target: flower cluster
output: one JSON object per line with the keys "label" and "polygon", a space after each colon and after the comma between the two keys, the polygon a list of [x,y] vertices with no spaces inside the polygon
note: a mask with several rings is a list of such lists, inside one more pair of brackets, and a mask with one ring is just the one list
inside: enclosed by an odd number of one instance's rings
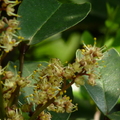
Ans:
{"label": "flower cluster", "polygon": [[7,120],[24,120],[24,119],[21,112],[15,107],[17,106],[13,106],[13,108],[11,110],[9,107],[7,113],[8,119],[4,119]]}
{"label": "flower cluster", "polygon": [[[8,52],[12,50],[15,45],[16,47],[19,43],[19,42],[24,38],[16,35],[16,30],[20,28],[18,28],[19,22],[16,18],[8,19],[6,17],[2,17],[0,21],[0,48],[4,49],[5,52]],[[19,17],[19,15],[15,14],[14,11],[15,11],[14,6],[18,5],[20,2],[17,0],[13,1],[7,0],[2,0],[0,8],[0,12],[5,11],[6,11],[6,12],[8,16],[12,16]],[[18,39],[20,40],[16,40],[16,38]]]}
{"label": "flower cluster", "polygon": [[10,71],[5,71],[4,76],[2,79],[3,79],[3,98],[4,98],[6,102],[5,103],[7,108],[7,103],[10,101],[8,101],[11,97],[14,92],[19,85],[21,89],[23,87],[24,87],[31,82],[26,78],[22,77],[19,76],[21,75],[15,75]]}
{"label": "flower cluster", "polygon": [[[96,43],[95,41],[94,46],[90,45],[85,45],[84,43],[84,49],[76,51],[80,54],[81,54],[81,58],[80,58],[76,56],[76,62],[80,64],[81,67],[84,72],[84,74],[88,76],[88,83],[94,86],[95,84],[95,78],[96,80],[99,76],[97,74],[95,69],[99,67],[98,62],[102,57],[103,55],[102,50],[104,49],[100,48],[99,48],[95,46],[96,44]],[[81,83],[83,80],[83,76],[78,75],[78,78],[77,76],[75,81],[79,82],[77,81],[80,81],[77,79],[81,79],[82,80]]]}
{"label": "flower cluster", "polygon": [[51,118],[52,118],[50,113],[49,112],[47,113],[44,111],[43,111],[39,114],[38,119],[39,120],[51,120]]}
{"label": "flower cluster", "polygon": [[15,90],[19,87],[20,88],[22,88],[29,84],[31,82],[27,79],[29,78],[20,77],[20,75],[18,74],[15,75],[13,72],[9,71],[5,71],[5,70],[4,68],[3,70],[1,66],[1,70],[2,80],[1,82],[2,86],[3,98],[4,104],[4,108],[6,112],[7,116],[9,119],[10,120],[23,120],[21,114],[19,112],[18,108],[13,105],[11,108],[11,104],[12,100],[15,96],[15,92],[14,94]]}
{"label": "flower cluster", "polygon": [[[77,110],[77,105],[75,105],[73,104],[71,99],[67,95],[63,95],[65,94],[67,89],[74,83],[79,87],[80,85],[84,85],[85,81],[84,75],[85,77],[86,75],[88,79],[88,83],[91,85],[95,85],[95,81],[97,78],[98,77],[95,71],[97,71],[95,69],[99,67],[98,62],[102,57],[103,55],[102,53],[102,49],[99,48],[94,45],[95,46],[88,45],[84,45],[84,46],[82,50],[78,50],[77,53],[78,54],[80,55],[80,58],[77,54],[75,62],[66,66],[63,66],[60,60],[58,59],[51,59],[47,66],[43,66],[39,65],[38,69],[35,70],[33,75],[32,78],[33,79],[35,80],[34,88],[33,90],[34,92],[28,96],[25,96],[32,102],[30,103],[34,103],[38,106],[44,107],[47,103],[48,104],[47,109],[49,111],[53,111],[61,113],[65,113],[64,112],[70,113],[76,110]],[[41,113],[40,116],[40,120],[43,120],[42,117],[49,116],[48,119],[45,120],[50,120],[51,116],[50,113],[44,113],[45,112]],[[44,116],[43,113],[46,114]]]}
{"label": "flower cluster", "polygon": [[77,105],[73,104],[71,99],[70,97],[66,95],[66,91],[71,85],[75,83],[75,84],[78,88],[80,85],[84,85],[85,81],[85,76],[87,76],[88,80],[87,80],[90,85],[95,85],[95,81],[98,77],[96,73],[96,68],[100,67],[99,66],[98,61],[102,58],[103,54],[102,53],[102,49],[95,46],[87,45],[84,44],[84,46],[82,50],[77,50],[76,59],[74,63],[64,66],[59,59],[53,58],[55,59],[51,59],[47,65],[43,66],[40,64],[36,70],[35,69],[32,75],[31,74],[32,79],[34,80],[34,84],[32,85],[33,89],[33,94],[32,92],[29,96],[25,96],[26,100],[27,99],[28,103],[24,104],[21,105],[21,109],[17,108],[19,107],[11,103],[14,98],[16,89],[25,87],[28,85],[30,85],[30,81],[28,79],[30,76],[25,78],[26,77],[22,77],[18,74],[14,74],[13,72],[9,71],[5,71],[5,68],[0,67],[0,75],[2,76],[1,80],[3,96],[4,104],[4,108],[6,112],[7,119],[5,120],[23,120],[22,112],[25,112],[31,114],[30,116],[34,115],[34,112],[38,110],[37,114],[37,119],[40,120],[51,120],[52,117],[49,111],[53,111],[59,113],[65,113],[63,112],[69,113],[73,112],[77,109]]}
{"label": "flower cluster", "polygon": [[70,113],[76,110],[77,110],[77,106],[73,104],[71,99],[69,98],[71,97],[69,97],[65,95],[65,96],[62,97],[62,96],[57,97],[53,103],[49,106],[48,107],[47,109],[50,111],[54,111],[58,113],[64,113],[65,112]]}
{"label": "flower cluster", "polygon": [[35,94],[31,95],[34,99],[34,102],[37,104],[43,104],[43,105],[49,100],[47,99],[51,99],[57,95],[60,90],[60,88],[63,82],[63,79],[61,75],[63,70],[63,67],[59,59],[51,59],[51,60],[48,66],[41,70],[42,69],[38,69],[34,71],[34,74],[38,73],[38,74],[33,76],[33,79],[36,79],[37,83],[35,83],[34,92],[34,93]]}

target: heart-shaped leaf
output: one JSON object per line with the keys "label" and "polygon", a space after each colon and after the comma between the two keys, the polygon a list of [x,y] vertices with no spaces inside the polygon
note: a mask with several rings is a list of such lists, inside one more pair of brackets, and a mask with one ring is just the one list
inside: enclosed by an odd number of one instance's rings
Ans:
{"label": "heart-shaped leaf", "polygon": [[25,40],[29,40],[29,44],[34,44],[39,42],[57,33],[67,29],[83,20],[88,14],[90,11],[90,5],[89,3],[79,4],[74,4],[70,3],[66,4],[63,4],[55,0],[24,0],[21,4],[18,10],[18,14],[22,16],[17,19],[20,21],[20,26],[19,35],[25,38]]}
{"label": "heart-shaped leaf", "polygon": [[100,77],[101,78],[96,80],[96,84],[95,86],[91,86],[87,84],[85,84],[85,87],[100,110],[106,115],[108,114],[115,105],[118,100],[120,93],[120,72],[119,74],[120,70],[120,57],[118,53],[117,53],[115,49],[112,49],[104,53],[104,57],[103,58],[99,63],[99,66],[102,68],[98,68],[100,73]]}

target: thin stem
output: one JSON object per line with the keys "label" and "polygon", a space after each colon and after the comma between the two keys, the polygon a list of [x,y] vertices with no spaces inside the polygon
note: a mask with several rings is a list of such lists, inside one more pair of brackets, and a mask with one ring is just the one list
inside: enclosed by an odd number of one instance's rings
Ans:
{"label": "thin stem", "polygon": [[97,109],[94,115],[94,120],[100,120],[100,118],[101,112]]}
{"label": "thin stem", "polygon": [[18,99],[19,95],[20,87],[18,85],[16,89],[14,92],[15,93],[12,93],[11,97],[8,104],[8,107],[10,107],[14,104],[17,104]]}
{"label": "thin stem", "polygon": [[5,116],[5,111],[4,106],[3,95],[2,88],[1,79],[1,75],[0,78],[0,119],[3,120],[4,120]]}
{"label": "thin stem", "polygon": [[20,48],[20,59],[19,66],[20,76],[22,76],[23,69],[24,59],[25,54],[29,47],[26,43],[21,43]]}
{"label": "thin stem", "polygon": [[104,116],[104,120],[111,120],[106,116]]}
{"label": "thin stem", "polygon": [[45,105],[41,107],[41,105],[38,105],[37,108],[33,114],[30,118],[29,120],[35,120],[40,113],[47,108],[50,104],[54,102],[55,98],[52,98],[52,99],[48,101]]}
{"label": "thin stem", "polygon": [[0,67],[2,64],[2,62],[7,54],[7,53],[3,51],[0,57]]}
{"label": "thin stem", "polygon": [[[23,70],[24,58],[25,54],[28,49],[29,46],[25,43],[21,43],[20,48],[20,58],[19,62],[20,60],[19,65],[20,76],[22,77]],[[17,104],[20,90],[20,86],[17,86],[16,90],[14,92],[11,97],[9,104],[9,106],[14,105],[12,104]]]}
{"label": "thin stem", "polygon": [[[4,102],[3,97],[2,83],[2,76],[0,74],[0,119],[3,120],[4,120],[5,116]],[[4,58],[7,54],[6,52],[2,52],[1,56],[0,57],[0,67]],[[2,68],[1,67],[1,69],[2,69]]]}

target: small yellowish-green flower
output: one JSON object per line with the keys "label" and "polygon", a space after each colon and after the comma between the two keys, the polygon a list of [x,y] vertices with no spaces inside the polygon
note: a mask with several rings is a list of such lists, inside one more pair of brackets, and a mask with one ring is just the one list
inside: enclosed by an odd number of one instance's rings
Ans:
{"label": "small yellowish-green flower", "polygon": [[2,20],[0,20],[0,29],[3,29],[5,26],[5,22]]}
{"label": "small yellowish-green flower", "polygon": [[13,47],[17,46],[20,42],[21,41],[15,41],[17,40],[13,39],[13,36],[9,34],[3,34],[3,38],[1,39],[1,43],[2,45],[0,47],[4,49],[5,52],[8,52],[12,50],[13,48]]}
{"label": "small yellowish-green flower", "polygon": [[69,98],[71,97],[69,97],[65,95],[65,96],[62,97],[62,96],[57,97],[53,103],[49,106],[46,108],[50,111],[54,111],[60,113],[64,113],[65,112],[70,113],[75,111],[76,109],[77,111],[77,105],[75,105],[73,104],[71,99]]}
{"label": "small yellowish-green flower", "polygon": [[78,88],[80,85],[84,85],[85,84],[84,77],[82,76],[77,76],[75,79],[75,84]]}
{"label": "small yellowish-green flower", "polygon": [[51,120],[52,117],[50,113],[48,111],[47,113],[43,111],[39,114],[38,119],[41,120]]}
{"label": "small yellowish-green flower", "polygon": [[1,76],[4,72],[5,68],[2,68],[2,66],[0,66],[0,74]]}
{"label": "small yellowish-green flower", "polygon": [[16,1],[15,0],[13,4],[13,1],[11,1],[5,0],[6,4],[7,2],[6,12],[8,16],[12,16],[21,17],[19,15],[14,13],[15,10],[14,7],[15,6],[21,2]]}
{"label": "small yellowish-green flower", "polygon": [[24,120],[24,119],[21,113],[20,113],[19,109],[15,108],[11,109],[9,107],[6,113],[7,115],[7,120]]}

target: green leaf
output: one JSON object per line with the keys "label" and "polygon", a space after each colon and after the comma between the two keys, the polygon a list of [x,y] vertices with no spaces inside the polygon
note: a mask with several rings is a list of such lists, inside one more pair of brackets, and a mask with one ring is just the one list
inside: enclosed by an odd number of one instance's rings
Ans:
{"label": "green leaf", "polygon": [[64,3],[69,3],[73,1],[69,0],[58,0],[59,2]]}
{"label": "green leaf", "polygon": [[107,115],[110,119],[111,120],[120,120],[120,111],[116,112],[115,112],[109,115]]}
{"label": "green leaf", "polygon": [[[48,63],[43,61],[44,62],[38,61],[26,61],[24,62],[23,71],[23,75],[24,77],[28,76],[33,73],[34,70],[37,69],[38,65],[41,64],[41,66],[42,64],[41,69],[45,66],[49,64]],[[8,66],[8,70],[13,71],[11,72],[17,73],[18,71],[19,66],[19,62],[18,61],[14,62],[12,62],[10,61]],[[17,69],[15,70],[14,66],[17,66]]]}
{"label": "green leaf", "polygon": [[34,44],[39,42],[57,33],[65,30],[73,26],[81,21],[87,16],[90,11],[90,5],[89,3],[79,4],[70,4],[72,3],[64,4],[57,2],[59,1],[53,0],[30,0],[24,0],[21,4],[18,10],[18,14],[22,16],[17,19],[20,21],[20,26],[19,35],[24,37],[26,39],[24,40],[29,40],[29,44]]}
{"label": "green leaf", "polygon": [[22,115],[25,120],[29,120],[30,117],[29,117],[28,113],[24,113],[23,111]]}
{"label": "green leaf", "polygon": [[94,44],[94,38],[89,31],[84,31],[81,37],[81,40],[86,44]]}
{"label": "green leaf", "polygon": [[88,92],[100,110],[106,115],[108,114],[115,105],[117,102],[120,95],[120,73],[119,75],[120,69],[120,57],[118,53],[117,53],[115,49],[112,49],[104,53],[104,55],[103,59],[99,62],[100,68],[97,68],[99,69],[95,72],[98,72],[99,70],[100,77],[101,78],[96,80],[96,84],[95,86],[91,86],[87,84],[85,84],[85,87]]}
{"label": "green leaf", "polygon": [[50,112],[52,116],[52,120],[69,120],[70,114],[66,113],[62,113]]}

